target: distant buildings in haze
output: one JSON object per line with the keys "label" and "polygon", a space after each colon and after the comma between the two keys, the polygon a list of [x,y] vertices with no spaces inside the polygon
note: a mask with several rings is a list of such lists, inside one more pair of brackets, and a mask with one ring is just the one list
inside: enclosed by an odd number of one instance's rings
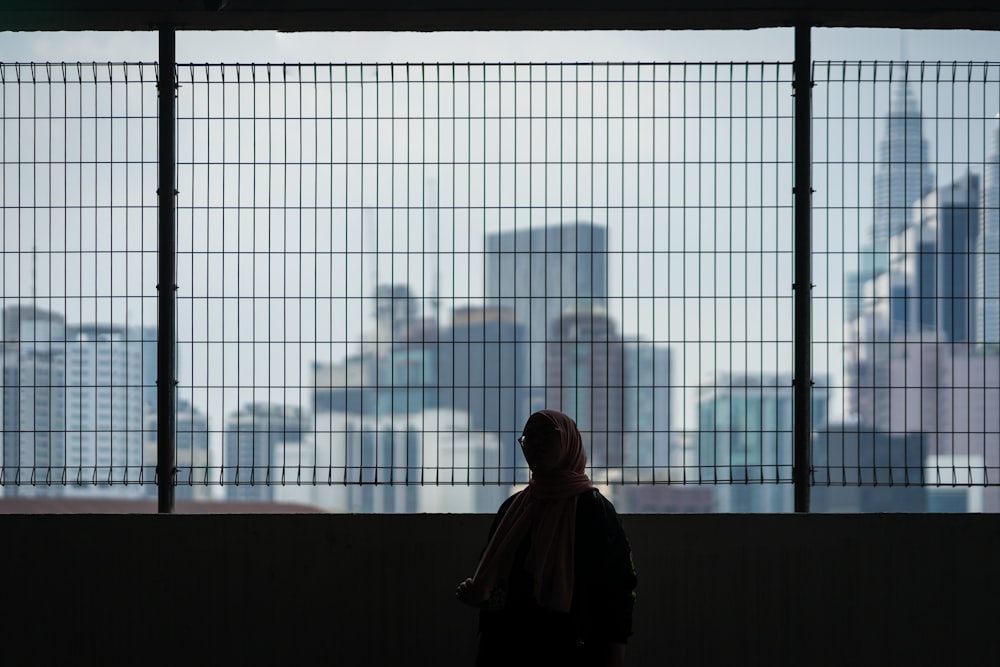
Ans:
{"label": "distant buildings in haze", "polygon": [[117,325],[67,325],[63,316],[31,305],[18,304],[3,309],[3,463],[6,492],[11,495],[75,495],[94,492],[95,486],[103,496],[135,497],[145,492],[139,484],[143,465],[144,394],[156,382],[145,374],[144,354],[148,354],[147,330]]}
{"label": "distant buildings in haze", "polygon": [[607,231],[605,227],[587,222],[529,227],[487,234],[485,241],[485,296],[487,305],[497,306],[513,312],[515,320],[526,328],[528,378],[531,388],[530,409],[534,411],[545,407],[547,362],[546,345],[552,323],[561,317],[565,311],[586,302],[606,309],[608,296]]}
{"label": "distant buildings in haze", "polygon": [[[902,115],[890,112],[876,170],[874,245],[860,254],[861,271],[848,278],[845,296],[844,376],[846,424],[842,430],[817,434],[817,451],[850,470],[882,474],[883,479],[860,479],[861,484],[928,485],[918,494],[906,491],[859,493],[850,501],[844,493],[828,489],[818,495],[834,506],[856,503],[855,511],[884,511],[892,505],[912,511],[1000,511],[1000,495],[994,487],[971,487],[1000,470],[1000,388],[1000,353],[996,322],[1000,320],[1000,184],[998,180],[1000,121],[991,123],[984,179],[970,172],[942,186],[934,186],[918,109],[907,90]],[[852,478],[839,483],[856,484],[859,480]]]}
{"label": "distant buildings in haze", "polygon": [[[512,485],[527,482],[527,470],[515,441],[529,412],[544,407],[562,409],[579,421],[590,456],[591,471],[603,483],[617,483],[629,475],[637,476],[640,462],[655,463],[654,447],[669,452],[670,394],[669,348],[644,341],[624,339],[607,311],[607,239],[604,227],[584,222],[495,233],[486,238],[486,304],[456,306],[445,323],[422,317],[411,289],[401,285],[376,286],[376,334],[359,341],[358,353],[337,364],[315,364],[314,412],[317,468],[329,467],[334,477],[343,476],[349,488],[336,502],[346,503],[348,511],[367,511],[376,506],[422,511],[435,491],[424,489],[408,494],[404,483],[398,492],[405,502],[349,485],[406,481],[419,451],[422,475],[458,470],[469,482],[500,485],[477,490],[467,502],[489,512]],[[365,465],[359,460],[389,462],[403,456],[407,465]],[[456,425],[455,430],[427,429],[427,423]],[[430,466],[428,452],[450,466]]]}

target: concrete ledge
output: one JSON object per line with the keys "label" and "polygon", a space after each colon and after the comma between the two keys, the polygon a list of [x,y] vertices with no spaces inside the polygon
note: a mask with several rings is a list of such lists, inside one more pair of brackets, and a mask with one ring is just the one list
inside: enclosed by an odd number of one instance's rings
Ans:
{"label": "concrete ledge", "polygon": [[[301,664],[320,662],[375,665],[416,664],[469,665],[474,647],[475,613],[453,601],[453,586],[473,570],[491,519],[485,515],[1,515],[5,664],[131,664],[160,661]],[[803,665],[1000,664],[1000,646],[993,637],[998,626],[1000,519],[999,515],[633,515],[624,517],[640,576],[634,636],[629,648],[629,665]]]}

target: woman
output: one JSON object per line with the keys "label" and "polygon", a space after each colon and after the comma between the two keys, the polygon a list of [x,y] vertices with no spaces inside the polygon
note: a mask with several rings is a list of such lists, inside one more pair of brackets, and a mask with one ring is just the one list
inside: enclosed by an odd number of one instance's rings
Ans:
{"label": "woman", "polygon": [[459,584],[456,594],[459,600],[480,608],[477,666],[502,665],[623,665],[626,640],[631,633],[636,578],[628,542],[613,505],[596,490],[585,472],[586,458],[579,429],[570,417],[555,410],[543,410],[530,415],[519,441],[532,474],[528,486],[503,503],[493,521],[490,537],[474,576]]}

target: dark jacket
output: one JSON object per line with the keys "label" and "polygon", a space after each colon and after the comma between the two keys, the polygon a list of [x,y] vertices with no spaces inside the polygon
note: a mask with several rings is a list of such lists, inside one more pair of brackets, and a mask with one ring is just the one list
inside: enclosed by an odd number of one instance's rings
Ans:
{"label": "dark jacket", "polygon": [[[533,576],[522,568],[530,546],[530,534],[519,546],[514,565],[503,594],[480,612],[478,665],[509,664],[560,664],[571,659],[578,664],[587,664],[589,655],[607,644],[625,643],[632,632],[632,618],[637,578],[627,537],[613,505],[595,489],[580,495],[577,502],[575,540],[574,595],[569,614],[540,607],[533,599]],[[510,505],[513,496],[499,508],[490,530],[490,539]]]}

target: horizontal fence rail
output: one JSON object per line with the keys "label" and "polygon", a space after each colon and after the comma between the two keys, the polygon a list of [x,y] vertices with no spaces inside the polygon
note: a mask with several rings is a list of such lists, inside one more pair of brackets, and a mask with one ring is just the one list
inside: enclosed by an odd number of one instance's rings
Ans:
{"label": "horizontal fence rail", "polygon": [[[515,439],[532,410],[555,407],[575,417],[584,437],[590,474],[625,511],[791,511],[793,493],[793,96],[791,63],[187,64],[177,66],[177,345],[176,498],[305,503],[336,511],[489,511],[529,474]],[[1000,442],[996,320],[997,114],[1000,109],[998,64],[813,63],[813,510],[997,510]],[[156,496],[157,66],[152,64],[1,64],[2,152],[3,494]]]}

